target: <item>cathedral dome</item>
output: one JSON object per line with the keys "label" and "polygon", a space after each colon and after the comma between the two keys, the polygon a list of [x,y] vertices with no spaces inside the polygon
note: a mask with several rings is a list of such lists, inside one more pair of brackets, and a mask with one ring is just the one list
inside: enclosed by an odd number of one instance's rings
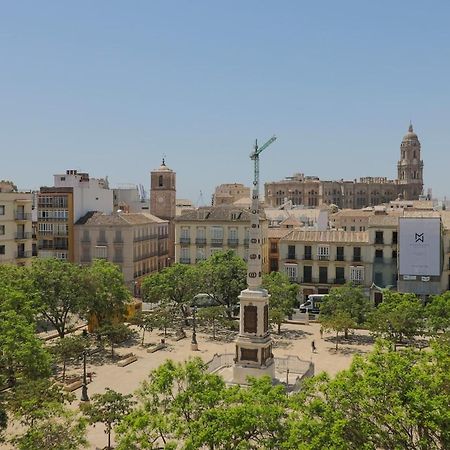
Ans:
{"label": "cathedral dome", "polygon": [[416,133],[414,133],[412,124],[410,124],[408,131],[408,133],[403,137],[403,141],[410,140],[418,140],[418,137]]}

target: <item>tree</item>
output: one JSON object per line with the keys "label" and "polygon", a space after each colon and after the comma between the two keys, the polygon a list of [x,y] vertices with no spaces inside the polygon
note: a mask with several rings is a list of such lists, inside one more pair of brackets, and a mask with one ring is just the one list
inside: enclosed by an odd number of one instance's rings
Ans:
{"label": "tree", "polygon": [[[328,324],[329,328],[336,330],[336,327],[329,325],[333,323],[338,326],[339,332],[343,331],[346,339],[348,338],[348,330],[358,325],[362,325],[366,322],[368,315],[371,310],[371,306],[370,299],[365,296],[361,287],[348,284],[341,287],[332,288],[327,296],[323,298],[320,307],[319,321],[324,324]],[[348,328],[340,329],[341,326],[347,324]],[[333,320],[333,316],[339,316],[339,320]]]}
{"label": "tree", "polygon": [[114,358],[114,346],[128,339],[133,336],[134,332],[124,324],[106,324],[96,330],[97,335],[107,340],[107,341],[111,347],[111,357]]}
{"label": "tree", "polygon": [[291,415],[289,421],[289,437],[282,448],[289,449],[331,450],[336,449],[389,449],[442,450],[450,446],[450,419],[448,405],[448,388],[450,380],[450,346],[442,342],[436,342],[431,352],[419,352],[413,348],[394,353],[387,344],[378,343],[374,351],[367,357],[355,356],[349,369],[341,372],[332,380],[325,373],[304,384],[301,392],[291,398]]}
{"label": "tree", "polygon": [[403,294],[386,291],[383,297],[383,301],[369,316],[368,322],[369,328],[375,336],[386,338],[394,344],[394,348],[406,338],[410,340],[420,333],[423,327],[423,321],[425,310],[418,298],[413,294]]}
{"label": "tree", "polygon": [[269,313],[271,321],[277,325],[279,335],[281,332],[281,325],[285,319],[292,314],[295,304],[298,291],[298,286],[290,282],[286,274],[278,272],[272,272],[263,276],[263,287],[268,290],[270,295],[269,306]]}
{"label": "tree", "polygon": [[226,310],[225,306],[210,306],[212,307],[200,308],[198,311],[198,319],[201,323],[205,323],[211,326],[212,330],[212,336],[215,341],[216,337],[216,332],[217,326],[226,322],[227,320]]}
{"label": "tree", "polygon": [[38,449],[53,450],[77,450],[87,448],[88,443],[86,439],[86,421],[78,417],[72,412],[67,411],[57,416],[44,419],[28,429],[24,434],[12,440],[18,450],[34,450]]}
{"label": "tree", "polygon": [[72,326],[78,318],[86,301],[87,296],[87,292],[85,280],[85,270],[77,265],[68,262],[46,257],[45,259],[35,259],[31,265],[27,268],[34,290],[37,294],[38,300],[38,308],[44,318],[48,320],[54,327],[58,333],[59,337],[64,338],[68,328]]}
{"label": "tree", "polygon": [[450,291],[446,291],[446,292],[440,295],[432,297],[431,302],[427,304],[425,313],[426,315],[426,320],[428,329],[433,333],[444,332],[448,331],[450,328]]}
{"label": "tree", "polygon": [[119,267],[103,259],[97,259],[86,269],[88,272],[86,282],[88,286],[88,294],[85,309],[88,316],[95,316],[99,326],[118,320],[122,319],[126,305],[132,297],[125,285],[124,279]]}
{"label": "tree", "polygon": [[132,395],[125,395],[107,388],[104,394],[95,394],[92,396],[91,403],[84,406],[84,412],[91,424],[101,423],[105,425],[105,432],[108,436],[108,444],[107,448],[111,450],[111,432],[114,426],[120,422],[130,411],[134,402],[131,399]]}
{"label": "tree", "polygon": [[320,321],[322,325],[325,330],[331,330],[336,332],[336,342],[335,347],[336,351],[338,350],[339,338],[339,333],[346,333],[349,329],[353,328],[357,325],[354,320],[347,312],[343,311],[337,311],[333,315],[326,318],[322,318]]}
{"label": "tree", "polygon": [[22,380],[18,383],[13,392],[9,395],[7,400],[8,408],[13,414],[16,419],[23,425],[27,427],[32,427],[38,422],[58,415],[64,413],[64,404],[72,401],[76,398],[73,394],[65,392],[62,387],[45,378],[37,380]]}
{"label": "tree", "polygon": [[140,312],[132,318],[131,323],[135,325],[142,330],[141,346],[144,346],[144,340],[146,331],[152,331],[157,325],[154,315],[150,313],[144,313]]}
{"label": "tree", "polygon": [[231,249],[224,252],[215,252],[211,257],[197,265],[200,275],[201,285],[201,289],[219,303],[227,307],[227,313],[230,319],[237,304],[239,294],[246,286],[246,277],[247,269],[245,261],[234,253]]}
{"label": "tree", "polygon": [[55,343],[51,349],[53,354],[62,362],[63,366],[62,380],[64,383],[65,379],[66,367],[67,361],[73,358],[77,358],[81,356],[83,351],[87,349],[90,344],[88,339],[82,336],[78,335],[79,336],[71,336],[60,339]]}
{"label": "tree", "polygon": [[50,375],[50,354],[42,347],[42,341],[36,336],[34,325],[29,323],[26,317],[19,314],[12,310],[0,312],[0,386],[5,382],[10,386],[14,386],[19,378],[23,377],[31,379],[36,379]]}
{"label": "tree", "polygon": [[179,309],[182,315],[186,318],[188,314],[188,306],[195,295],[199,293],[198,288],[198,272],[196,267],[184,264],[176,264],[165,268],[160,272],[154,273],[144,278],[141,288],[144,298],[147,302],[156,303],[167,305],[176,305]]}

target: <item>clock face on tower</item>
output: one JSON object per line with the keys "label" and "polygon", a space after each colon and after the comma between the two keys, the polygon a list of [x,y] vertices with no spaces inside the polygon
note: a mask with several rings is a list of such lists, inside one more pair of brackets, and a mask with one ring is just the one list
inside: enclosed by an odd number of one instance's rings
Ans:
{"label": "clock face on tower", "polygon": [[164,201],[164,197],[160,195],[160,196],[157,197],[157,201],[160,203],[163,203]]}

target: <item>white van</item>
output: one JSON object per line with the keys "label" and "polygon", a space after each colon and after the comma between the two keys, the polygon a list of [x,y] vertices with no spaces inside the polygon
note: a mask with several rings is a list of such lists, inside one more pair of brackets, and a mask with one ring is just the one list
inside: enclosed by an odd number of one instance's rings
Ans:
{"label": "white van", "polygon": [[310,294],[307,299],[304,303],[300,305],[299,310],[302,314],[307,312],[313,314],[318,314],[320,309],[320,304],[322,300],[327,294]]}

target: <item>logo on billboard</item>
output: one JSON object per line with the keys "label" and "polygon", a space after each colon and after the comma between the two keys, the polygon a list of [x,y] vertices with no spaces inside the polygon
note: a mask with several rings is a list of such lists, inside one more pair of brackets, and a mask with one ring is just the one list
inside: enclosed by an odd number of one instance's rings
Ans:
{"label": "logo on billboard", "polygon": [[418,242],[422,242],[423,244],[424,240],[424,233],[415,233],[415,241],[416,243]]}

